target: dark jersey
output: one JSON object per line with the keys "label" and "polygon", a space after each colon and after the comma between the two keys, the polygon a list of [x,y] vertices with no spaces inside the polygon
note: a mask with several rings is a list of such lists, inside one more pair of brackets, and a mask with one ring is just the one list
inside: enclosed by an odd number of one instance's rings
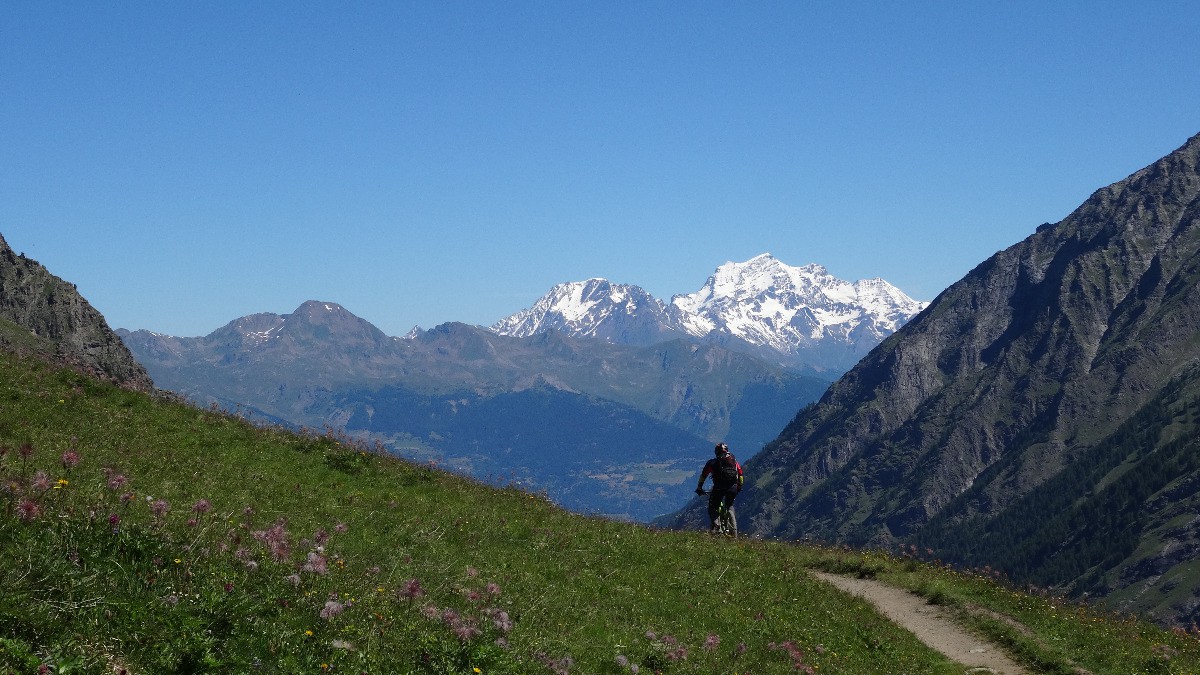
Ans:
{"label": "dark jersey", "polygon": [[724,490],[736,487],[740,488],[744,481],[743,469],[732,454],[726,453],[725,455],[708,460],[703,469],[699,482],[697,487],[702,487],[707,477],[712,475],[714,490]]}

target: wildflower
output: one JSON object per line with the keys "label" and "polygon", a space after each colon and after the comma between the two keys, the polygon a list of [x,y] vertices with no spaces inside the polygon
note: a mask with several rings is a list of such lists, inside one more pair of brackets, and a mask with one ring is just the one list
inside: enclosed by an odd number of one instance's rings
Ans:
{"label": "wildflower", "polygon": [[198,523],[197,519],[193,518],[189,518],[186,523],[186,527],[192,528],[197,527]]}
{"label": "wildflower", "polygon": [[307,636],[311,636],[314,634],[312,630],[310,628],[309,630],[305,630],[304,633]]}
{"label": "wildflower", "polygon": [[34,454],[34,449],[31,443],[25,442],[19,447],[18,452],[23,460],[27,460]]}
{"label": "wildflower", "polygon": [[295,587],[299,586],[301,582],[301,577],[297,574],[291,574],[285,578],[289,583]]}
{"label": "wildflower", "polygon": [[128,482],[128,478],[122,474],[113,473],[109,475],[107,483],[108,488],[115,491],[120,489]]}
{"label": "wildflower", "polygon": [[303,568],[304,571],[311,572],[322,576],[328,574],[327,560],[325,557],[315,552],[308,552],[307,561]]}
{"label": "wildflower", "polygon": [[63,453],[60,459],[62,466],[66,469],[70,469],[75,467],[81,462],[81,457],[77,450],[73,449],[69,449]]}
{"label": "wildflower", "polygon": [[201,514],[208,513],[212,507],[208,499],[200,498],[193,506],[191,510],[195,513]]}
{"label": "wildflower", "polygon": [[492,595],[497,595],[497,596],[501,594],[501,589],[499,585],[493,582],[489,582],[486,587],[487,592]]}
{"label": "wildflower", "polygon": [[503,610],[496,609],[490,611],[490,616],[495,627],[503,633],[507,633],[511,631],[513,627],[513,621],[508,613]]}
{"label": "wildflower", "polygon": [[37,491],[46,491],[51,485],[49,476],[43,471],[39,470],[34,476],[31,481],[31,487]]}
{"label": "wildflower", "polygon": [[266,545],[275,561],[282,562],[290,556],[290,547],[286,530],[286,521],[279,519],[267,530],[253,531],[253,537]]}
{"label": "wildflower", "polygon": [[153,515],[157,518],[162,518],[170,509],[169,501],[159,498],[151,503],[150,508]]}
{"label": "wildflower", "polygon": [[121,495],[120,500],[121,504],[127,504],[131,502],[136,497],[132,493],[126,492]]}
{"label": "wildflower", "polygon": [[703,649],[710,652],[716,649],[720,643],[720,639],[718,635],[714,634],[709,634],[704,642]]}
{"label": "wildflower", "polygon": [[33,499],[25,498],[18,503],[17,509],[17,513],[20,520],[27,522],[35,520],[40,514],[41,510],[38,504]]}
{"label": "wildflower", "polygon": [[397,593],[402,599],[411,599],[418,598],[425,595],[425,589],[422,589],[420,581],[415,579],[409,579]]}
{"label": "wildflower", "polygon": [[340,522],[334,526],[334,531],[338,533],[344,533],[348,530],[348,526],[344,523]]}
{"label": "wildflower", "polygon": [[328,620],[339,615],[344,611],[345,607],[342,603],[331,600],[326,602],[320,613],[320,618]]}
{"label": "wildflower", "polygon": [[482,631],[472,624],[465,622],[460,622],[451,627],[452,631],[460,641],[466,642],[483,633]]}
{"label": "wildflower", "polygon": [[61,489],[69,485],[69,481],[66,479],[58,479],[54,485],[54,489]]}
{"label": "wildflower", "polygon": [[108,517],[108,521],[111,527],[115,530],[118,526],[120,522],[120,517],[117,513],[113,513]]}

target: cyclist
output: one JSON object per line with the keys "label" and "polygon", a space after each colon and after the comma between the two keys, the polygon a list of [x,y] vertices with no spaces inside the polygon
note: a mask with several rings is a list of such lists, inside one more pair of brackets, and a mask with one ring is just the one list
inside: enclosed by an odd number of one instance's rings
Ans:
{"label": "cyclist", "polygon": [[742,468],[725,443],[718,443],[714,449],[715,457],[705,464],[696,489],[698,495],[704,495],[703,487],[706,479],[711,475],[713,480],[713,487],[709,494],[708,511],[712,530],[718,529],[717,520],[722,502],[726,509],[731,509],[734,501],[744,482],[744,476]]}

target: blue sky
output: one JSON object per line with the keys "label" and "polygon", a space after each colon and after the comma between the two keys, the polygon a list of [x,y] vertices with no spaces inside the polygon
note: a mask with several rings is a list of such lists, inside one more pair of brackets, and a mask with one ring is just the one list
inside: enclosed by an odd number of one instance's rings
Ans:
{"label": "blue sky", "polygon": [[336,302],[394,335],[448,321],[488,324],[528,306],[556,283],[596,277],[640,285],[660,298],[696,291],[719,264],[769,252],[792,266],[818,262],[842,279],[881,277],[926,301],[991,255],[1066,215],[1098,188],[1124,178],[1200,133],[1200,6],[1193,2],[718,3],[714,2],[51,3],[17,1],[0,5],[0,235],[71,282],[117,327],[201,336],[246,313],[289,312],[308,298]]}

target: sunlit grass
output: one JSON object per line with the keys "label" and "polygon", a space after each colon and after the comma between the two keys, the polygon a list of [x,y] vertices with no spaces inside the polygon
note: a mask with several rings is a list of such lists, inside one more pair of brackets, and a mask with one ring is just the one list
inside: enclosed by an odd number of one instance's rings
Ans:
{"label": "sunlit grass", "polygon": [[1200,661],[1193,639],[1076,611],[983,579],[894,556],[745,540],[715,540],[699,532],[669,532],[567,513],[539,496],[490,486],[369,451],[334,436],[311,437],[250,425],[234,417],[115,389],[66,371],[0,357],[0,589],[0,671],[35,672],[40,665],[77,672],[248,672],[743,673],[747,672],[958,673],[962,671],[866,606],[811,578],[809,569],[876,575],[968,610],[978,606],[1029,625],[1035,636],[1012,641],[1019,654],[1051,671],[1076,663],[1094,672],[1190,672]]}

